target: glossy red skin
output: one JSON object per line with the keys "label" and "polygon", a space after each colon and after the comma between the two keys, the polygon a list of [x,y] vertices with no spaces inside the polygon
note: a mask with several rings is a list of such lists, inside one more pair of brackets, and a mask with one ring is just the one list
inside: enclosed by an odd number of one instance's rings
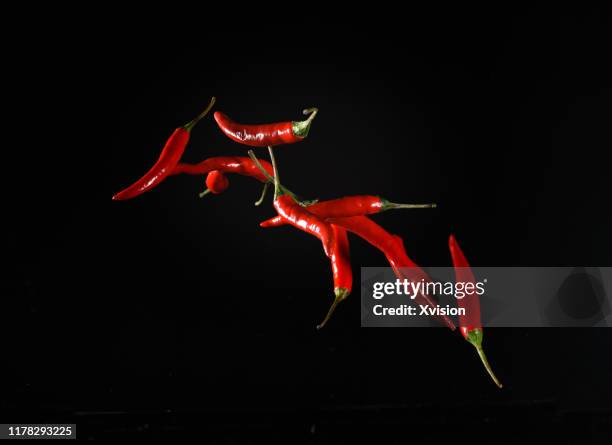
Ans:
{"label": "glossy red skin", "polygon": [[[480,303],[478,294],[474,292],[461,299],[456,299],[458,307],[466,310],[466,315],[459,315],[460,333],[467,339],[470,331],[477,329],[482,329],[481,322],[480,307]],[[449,248],[452,258],[455,271],[455,278],[456,282],[471,283],[475,285],[476,281],[469,263],[466,258],[454,236],[451,234],[449,238]]]}
{"label": "glossy red skin", "polygon": [[250,125],[240,124],[233,121],[226,115],[220,112],[214,112],[214,118],[221,130],[231,139],[242,144],[254,147],[263,147],[294,143],[303,140],[303,138],[295,135],[293,131],[293,123],[289,122],[255,125]]}
{"label": "glossy red skin", "polygon": [[217,170],[213,170],[207,174],[206,184],[207,188],[214,194],[219,194],[225,191],[229,186],[229,181],[225,175],[221,171]]}
{"label": "glossy red skin", "polygon": [[[338,218],[365,215],[379,213],[383,207],[383,203],[380,197],[368,195],[358,195],[329,200],[319,202],[308,207],[308,211],[322,217],[329,218]],[[260,223],[261,227],[274,227],[287,224],[278,216]]]}
{"label": "glossy red skin", "polygon": [[[413,281],[419,281],[423,278],[426,282],[432,280],[420,267],[409,258],[405,250],[402,239],[396,235],[392,235],[379,225],[366,216],[356,216],[352,217],[330,219],[329,221],[342,227],[359,236],[384,253],[394,272],[400,280],[407,279]],[[421,293],[415,297],[415,301],[419,304],[435,307],[437,303],[428,295]],[[439,321],[453,331],[455,326],[452,320],[447,316],[435,316]]]}
{"label": "glossy red skin", "polygon": [[350,263],[350,252],[348,236],[346,229],[337,225],[333,224],[331,226],[334,233],[334,242],[332,246],[330,260],[331,262],[335,289],[347,289],[347,296],[351,293],[353,281],[351,264]]}
{"label": "glossy red skin", "polygon": [[[203,175],[215,170],[225,173],[233,173],[242,175],[252,177],[264,183],[268,181],[265,175],[259,169],[252,159],[248,157],[231,157],[226,156],[222,157],[215,157],[209,158],[197,164],[193,164],[179,163],[170,174],[175,175],[180,174]],[[271,163],[260,159],[261,166],[273,177],[273,169]]]}
{"label": "glossy red skin", "polygon": [[173,170],[180,160],[188,143],[190,136],[190,132],[183,127],[176,129],[167,141],[157,161],[151,169],[140,179],[128,187],[113,196],[112,200],[125,200],[133,198],[146,192],[154,188],[166,178]]}
{"label": "glossy red skin", "polygon": [[[426,280],[431,281],[430,277],[408,257],[401,238],[390,233],[366,216],[357,216],[327,219],[325,214],[318,211],[316,204],[307,208],[312,213],[333,224],[340,226],[362,238],[384,253],[394,272],[399,279],[408,279],[414,281]],[[437,304],[430,296],[421,293],[414,298],[418,303],[433,307]],[[276,217],[259,224],[263,227],[273,227],[285,224]],[[439,321],[452,330],[456,328],[452,320],[447,316],[435,316]]]}
{"label": "glossy red skin", "polygon": [[332,253],[332,248],[334,241],[334,233],[331,225],[325,221],[298,204],[290,195],[280,195],[274,202],[274,207],[279,215],[288,223],[301,230],[317,237],[322,242],[326,256],[330,257]]}
{"label": "glossy red skin", "polygon": [[[415,263],[408,256],[404,247],[403,242],[399,236],[392,235],[379,225],[366,216],[354,216],[350,217],[324,219],[333,224],[340,226],[362,238],[375,247],[383,252],[398,278],[402,280],[407,279],[414,281],[419,281],[423,279],[431,282],[431,278]],[[437,303],[429,296],[421,293],[415,297],[417,303],[434,307]],[[450,329],[455,330],[455,326],[452,320],[447,316],[435,316],[439,321]],[[275,217],[260,224],[263,227],[272,227],[278,225]],[[325,215],[319,214],[315,208],[312,213],[321,217],[325,217]],[[307,208],[311,211],[314,205]]]}
{"label": "glossy red skin", "polygon": [[462,335],[465,339],[468,339],[469,333],[475,329],[479,329],[477,327],[473,326],[460,326],[460,328],[459,329]]}

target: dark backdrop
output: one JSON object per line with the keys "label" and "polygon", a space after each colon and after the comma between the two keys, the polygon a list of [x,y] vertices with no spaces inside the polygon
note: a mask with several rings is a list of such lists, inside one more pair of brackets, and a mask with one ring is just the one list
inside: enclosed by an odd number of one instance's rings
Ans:
{"label": "dark backdrop", "polygon": [[[156,159],[166,138],[217,96],[217,107],[243,123],[299,119],[302,107],[321,108],[307,141],[276,150],[284,183],[304,196],[326,198],[359,193],[376,193],[398,202],[437,202],[437,210],[387,212],[375,219],[404,238],[411,258],[423,266],[450,265],[447,237],[453,231],[474,265],[612,265],[607,151],[611,145],[610,18],[602,11],[424,11],[371,13],[370,19],[284,12],[261,19],[245,11],[232,15],[164,9],[163,20],[148,13],[91,9],[76,11],[42,11],[17,17],[21,26],[5,39],[7,58],[6,109],[13,117],[4,149],[3,222],[2,338],[3,346],[2,421],[75,421],[91,438],[106,434],[192,434],[200,427],[209,437],[310,439],[375,437],[445,437],[472,429],[522,434],[508,425],[528,424],[544,436],[552,427],[561,437],[603,437],[611,426],[596,420],[612,399],[610,348],[612,336],[607,330],[493,329],[486,332],[486,349],[506,388],[498,391],[488,379],[472,348],[457,335],[442,329],[361,329],[358,288],[323,332],[314,330],[332,301],[330,272],[317,240],[290,228],[263,231],[257,224],[274,213],[269,200],[260,209],[253,206],[261,187],[248,178],[234,176],[225,194],[198,199],[204,178],[176,177],[131,202],[112,202],[109,197],[141,175]],[[209,117],[197,126],[183,159],[194,163],[209,156],[246,154],[245,148],[225,138]],[[353,267],[382,266],[385,258],[356,238],[351,249]]]}

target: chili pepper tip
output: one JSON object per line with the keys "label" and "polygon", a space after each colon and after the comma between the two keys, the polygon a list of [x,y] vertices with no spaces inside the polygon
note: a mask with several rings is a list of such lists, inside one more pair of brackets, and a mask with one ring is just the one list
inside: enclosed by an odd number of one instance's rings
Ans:
{"label": "chili pepper tip", "polygon": [[273,169],[274,183],[274,200],[276,201],[277,198],[283,194],[282,190],[280,187],[280,181],[279,174],[272,146],[268,146],[268,150],[272,165]]}
{"label": "chili pepper tip", "polygon": [[431,208],[435,208],[438,206],[434,203],[424,204],[409,204],[393,203],[389,203],[389,209],[420,209]]}
{"label": "chili pepper tip", "polygon": [[[300,199],[296,194],[292,192],[281,184],[279,184],[279,189],[282,194],[286,194],[290,196],[297,202],[302,206],[306,207],[315,203],[319,200],[318,199],[305,201]],[[266,178],[268,182],[274,184],[275,178],[270,175],[263,167],[255,155],[252,149],[248,151],[248,156],[252,159],[256,166]]]}
{"label": "chili pepper tip", "polygon": [[247,154],[248,154],[251,159],[252,159],[256,166],[267,179],[269,182],[274,183],[274,177],[268,173],[268,171],[263,168],[263,167],[257,158],[253,150],[248,150]]}

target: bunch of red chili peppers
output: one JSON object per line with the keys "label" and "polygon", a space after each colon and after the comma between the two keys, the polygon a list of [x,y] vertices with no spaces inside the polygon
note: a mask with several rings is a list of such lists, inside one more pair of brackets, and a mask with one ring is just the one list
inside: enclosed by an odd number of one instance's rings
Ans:
{"label": "bunch of red chili peppers", "polygon": [[[248,157],[211,157],[197,164],[180,163],[181,158],[189,141],[191,131],[200,120],[209,113],[215,102],[215,97],[201,114],[185,125],[176,129],[167,141],[157,162],[142,178],[113,196],[113,200],[127,200],[144,193],[159,185],[167,176],[181,174],[206,175],[206,189],[199,197],[208,193],[219,194],[229,187],[228,172],[251,177],[265,184],[260,198],[255,204],[259,205],[264,201],[267,189],[272,183],[274,187],[273,207],[278,215],[261,223],[260,227],[275,227],[288,224],[318,238],[322,243],[324,253],[330,260],[333,277],[335,298],[325,318],[316,328],[321,329],[329,320],[339,302],[347,298],[351,292],[353,281],[347,231],[361,237],[384,254],[398,278],[414,281],[431,280],[425,272],[408,257],[401,238],[388,232],[367,216],[387,210],[406,208],[433,208],[436,204],[398,204],[381,197],[368,195],[352,196],[319,202],[302,200],[281,183],[273,151],[274,146],[300,142],[306,138],[318,110],[314,108],[304,110],[306,120],[258,125],[246,125],[237,123],[221,112],[215,112],[214,117],[220,129],[231,139],[239,143],[253,147],[267,147],[272,163],[258,159],[251,149]],[[460,331],[465,339],[475,347],[485,367],[493,380],[498,386],[502,386],[490,367],[482,348],[483,332],[480,319],[479,298],[475,293],[457,300],[459,306],[466,309],[467,316],[459,316]],[[449,244],[457,281],[476,283],[468,263],[455,238],[451,234]],[[429,295],[422,293],[415,298],[419,304],[435,307],[436,303]],[[456,327],[451,319],[446,315],[437,317],[440,323],[454,331]]]}

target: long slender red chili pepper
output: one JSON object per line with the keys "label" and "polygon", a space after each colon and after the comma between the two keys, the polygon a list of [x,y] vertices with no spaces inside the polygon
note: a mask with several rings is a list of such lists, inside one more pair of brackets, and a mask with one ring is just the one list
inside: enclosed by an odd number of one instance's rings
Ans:
{"label": "long slender red chili pepper", "polygon": [[214,117],[220,129],[231,139],[242,144],[255,147],[263,147],[295,143],[303,140],[308,135],[312,122],[318,111],[317,108],[304,109],[303,113],[310,116],[306,120],[275,123],[270,124],[250,125],[240,124],[233,121],[226,115],[220,112],[215,112]]}
{"label": "long slender red chili pepper", "polygon": [[[356,195],[331,200],[321,201],[308,207],[309,211],[325,218],[338,218],[365,215],[378,213],[389,210],[398,209],[436,208],[436,204],[400,204],[391,202],[384,198],[378,196],[364,195]],[[275,227],[284,224],[281,217],[276,216],[259,224],[263,227]]]}
{"label": "long slender red chili pepper", "polygon": [[[182,174],[199,175],[203,175],[215,170],[225,173],[233,173],[252,177],[261,182],[265,183],[269,181],[267,177],[259,169],[253,160],[248,157],[220,156],[222,157],[211,157],[197,164],[178,163],[170,174],[172,175]],[[269,175],[273,175],[273,169],[271,164],[267,161],[261,160],[260,162],[263,168],[267,171]]]}
{"label": "long slender red chili pepper", "polygon": [[502,385],[494,373],[489,363],[482,347],[483,337],[483,329],[481,323],[479,295],[476,292],[476,280],[469,264],[458,243],[452,234],[449,236],[449,248],[452,258],[455,271],[455,277],[456,283],[463,283],[464,288],[468,283],[471,284],[470,289],[465,291],[466,295],[462,298],[457,298],[457,303],[459,308],[464,309],[466,315],[459,315],[460,331],[464,338],[475,347],[482,362],[493,381],[500,389]]}
{"label": "long slender red chili pepper", "polygon": [[206,116],[215,103],[215,99],[213,96],[207,108],[195,118],[185,125],[176,129],[167,141],[157,161],[151,169],[140,179],[128,187],[113,196],[112,200],[125,200],[133,198],[152,189],[164,180],[171,172],[179,162],[190,139],[190,133],[194,126],[205,116]]}
{"label": "long slender red chili pepper", "polygon": [[207,188],[204,192],[200,193],[200,198],[204,196],[209,193],[219,194],[225,191],[229,186],[229,180],[220,170],[214,170],[209,172],[205,181]]}
{"label": "long slender red chili pepper", "polygon": [[330,259],[332,268],[334,283],[334,290],[335,298],[324,320],[317,327],[317,329],[322,329],[331,317],[337,305],[348,297],[352,290],[353,279],[350,261],[350,251],[347,230],[333,223],[331,226],[334,233],[334,242],[332,246]]}
{"label": "long slender red chili pepper", "polygon": [[[222,157],[212,157],[200,162],[196,164],[180,163],[171,171],[170,175],[186,174],[193,175],[203,175],[215,170],[225,173],[233,173],[254,178],[265,184],[261,198],[255,203],[259,206],[264,199],[268,184],[273,183],[273,167],[269,162],[262,160],[258,160],[261,170],[257,165],[255,161],[248,157],[238,157],[224,156]],[[291,191],[280,185],[281,189],[287,194],[291,196],[303,205],[313,202],[311,201],[302,201]]]}
{"label": "long slender red chili pepper", "polygon": [[[362,238],[375,247],[384,253],[394,272],[399,279],[408,279],[414,281],[419,281],[423,279],[427,281],[431,281],[427,274],[421,269],[408,257],[400,237],[396,235],[392,235],[379,225],[366,216],[351,216],[353,217],[333,218],[326,221],[344,228]],[[435,307],[436,303],[430,296],[422,293],[415,297],[417,303],[426,305],[430,307]],[[455,330],[455,326],[452,320],[447,316],[435,316],[439,321],[452,330]],[[282,221],[278,222],[277,218],[272,218],[260,224],[263,227],[274,227],[279,225],[283,225]],[[318,212],[316,205],[317,204],[307,207],[314,214],[324,217],[326,216]]]}
{"label": "long slender red chili pepper", "polygon": [[[359,236],[384,253],[398,279],[403,280],[405,279],[417,282],[422,280],[431,281],[430,277],[415,263],[408,257],[400,237],[396,235],[392,235],[379,225],[366,216],[355,216],[344,218],[333,218],[328,220],[333,224],[336,224]],[[429,307],[436,307],[437,303],[433,300],[431,296],[421,292],[415,297],[415,301],[419,304],[425,305]],[[446,315],[438,315],[434,317],[451,330],[455,330],[455,326],[452,320]]]}

